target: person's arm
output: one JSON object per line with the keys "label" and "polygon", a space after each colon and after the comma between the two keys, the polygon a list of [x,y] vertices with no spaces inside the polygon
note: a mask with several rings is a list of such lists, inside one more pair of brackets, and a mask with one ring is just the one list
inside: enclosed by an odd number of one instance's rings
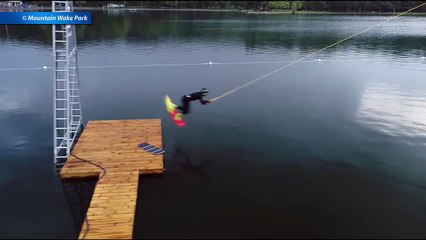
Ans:
{"label": "person's arm", "polygon": [[202,96],[200,99],[200,103],[203,105],[208,104],[206,103],[210,103],[210,101],[208,100],[204,100]]}

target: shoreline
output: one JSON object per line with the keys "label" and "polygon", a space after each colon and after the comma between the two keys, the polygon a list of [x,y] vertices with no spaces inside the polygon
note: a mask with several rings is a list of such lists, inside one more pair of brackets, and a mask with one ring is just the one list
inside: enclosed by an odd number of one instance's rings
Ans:
{"label": "shoreline", "polygon": [[[127,7],[110,8],[106,7],[84,7],[74,6],[74,10],[87,10],[120,11],[127,11],[131,12],[144,11],[189,11],[212,12],[237,12],[245,14],[264,15],[278,15],[283,14],[285,15],[292,14],[292,10],[260,11],[250,10],[228,9],[211,9],[189,8],[148,8],[139,6]],[[343,12],[318,11],[296,11],[294,15],[348,15],[371,16],[393,16],[399,14],[403,12]],[[36,10],[51,10],[51,6],[33,7],[26,9],[12,8],[15,10],[28,10],[32,11]],[[407,16],[426,16],[426,12],[411,12],[404,14]],[[4,8],[5,9],[0,9],[1,13],[1,10],[12,10]]]}
{"label": "shoreline", "polygon": [[[228,9],[211,9],[189,8],[152,8],[140,7],[137,6],[133,7],[116,8],[96,7],[74,7],[75,10],[91,10],[89,9],[98,10],[116,10],[139,11],[145,10],[150,11],[195,11],[218,12],[236,12],[248,14],[270,15],[285,14],[292,14],[292,10],[280,11],[258,11],[250,10]],[[373,16],[371,15],[384,16],[388,16],[397,15],[403,12],[363,12],[340,12],[318,11],[296,11],[295,15],[301,14],[318,15],[366,15]],[[426,12],[412,12],[404,14],[410,16],[426,16]]]}
{"label": "shoreline", "polygon": [[[401,12],[360,12],[362,13],[356,12],[338,12],[318,11],[296,11],[294,15],[304,15],[302,14],[311,15],[358,15],[363,16],[361,15],[376,16],[392,16],[400,14]],[[269,15],[288,14],[292,14],[291,10],[287,11],[247,11],[244,13],[249,14]],[[426,16],[426,12],[410,12],[403,15],[418,16]]]}
{"label": "shoreline", "polygon": [[145,10],[150,11],[203,11],[224,12],[238,12],[238,10],[236,9],[207,9],[187,8],[152,8],[140,7],[136,6],[134,7],[113,8],[103,7],[74,7],[75,10],[91,10],[89,9],[96,10],[112,10],[141,11]]}

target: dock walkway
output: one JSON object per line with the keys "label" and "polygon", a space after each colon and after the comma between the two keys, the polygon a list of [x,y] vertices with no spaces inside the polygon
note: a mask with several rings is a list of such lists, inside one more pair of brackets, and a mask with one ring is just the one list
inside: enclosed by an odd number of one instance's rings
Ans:
{"label": "dock walkway", "polygon": [[81,239],[86,234],[86,239],[101,238],[124,238],[128,239],[133,238],[133,229],[137,199],[139,174],[155,174],[164,172],[163,155],[154,155],[138,148],[138,144],[146,142],[162,148],[162,138],[161,119],[143,119],[141,120],[121,120],[89,121],[73,149],[72,154],[78,157],[70,156],[60,173],[62,179],[85,177],[100,177],[104,171],[100,168],[77,158],[80,158],[102,166],[107,172],[97,184],[87,214],[87,218],[90,230],[86,233],[86,223],[83,224],[79,237]]}

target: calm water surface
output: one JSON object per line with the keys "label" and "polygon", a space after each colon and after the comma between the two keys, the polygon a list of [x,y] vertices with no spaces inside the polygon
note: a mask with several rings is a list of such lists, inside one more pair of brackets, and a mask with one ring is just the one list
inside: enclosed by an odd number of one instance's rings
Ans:
{"label": "calm water surface", "polygon": [[[77,26],[82,103],[84,120],[163,118],[166,172],[161,176],[141,177],[134,234],[136,238],[213,238],[400,237],[426,238],[426,59],[426,17],[401,17],[310,58],[311,62],[298,63],[259,82],[209,105],[192,104],[192,113],[186,117],[187,127],[179,129],[172,124],[164,110],[163,98],[166,93],[176,100],[182,95],[207,87],[211,96],[216,96],[280,67],[285,63],[223,64],[184,66],[116,67],[126,65],[193,63],[266,62],[293,61],[386,19],[375,16],[289,16],[285,15],[259,16],[227,12],[142,11],[94,11],[93,26]],[[9,68],[52,66],[50,26],[8,26],[8,33],[3,24],[0,28],[0,139],[0,238],[76,238],[82,223],[61,182],[53,173],[52,138],[52,70],[5,70]],[[111,66],[103,68],[95,68],[90,66]]]}

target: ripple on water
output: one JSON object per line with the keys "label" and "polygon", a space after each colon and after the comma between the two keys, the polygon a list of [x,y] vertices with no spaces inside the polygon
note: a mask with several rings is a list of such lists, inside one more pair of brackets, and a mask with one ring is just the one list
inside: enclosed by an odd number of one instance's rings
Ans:
{"label": "ripple on water", "polygon": [[402,89],[395,85],[384,83],[373,83],[368,86],[363,95],[358,114],[358,120],[362,123],[389,135],[416,138],[422,138],[426,137],[426,95],[423,91]]}

